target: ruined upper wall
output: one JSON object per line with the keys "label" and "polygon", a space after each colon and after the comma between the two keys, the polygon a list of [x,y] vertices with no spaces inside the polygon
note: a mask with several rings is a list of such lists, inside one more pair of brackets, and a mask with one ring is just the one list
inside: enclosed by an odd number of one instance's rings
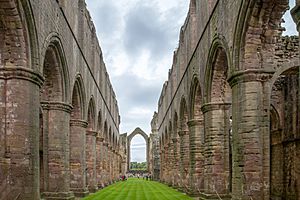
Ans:
{"label": "ruined upper wall", "polygon": [[32,9],[34,14],[40,49],[41,58],[40,62],[42,67],[43,59],[43,54],[47,41],[52,36],[58,37],[62,42],[70,76],[71,91],[78,74],[82,75],[86,91],[86,103],[92,95],[98,102],[99,108],[97,109],[103,113],[102,119],[115,126],[113,132],[118,132],[120,122],[119,109],[115,94],[104,62],[101,48],[96,34],[96,30],[93,22],[84,0],[75,0],[69,1],[65,0],[47,1],[43,1],[31,0]]}

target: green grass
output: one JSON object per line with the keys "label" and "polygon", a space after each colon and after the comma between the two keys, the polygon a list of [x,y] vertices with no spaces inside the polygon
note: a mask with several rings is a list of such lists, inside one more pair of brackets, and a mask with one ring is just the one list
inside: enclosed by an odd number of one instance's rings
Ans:
{"label": "green grass", "polygon": [[83,199],[84,200],[192,200],[192,198],[182,193],[178,192],[178,191],[163,184],[153,181],[148,181],[141,179],[131,178],[126,181],[121,181],[117,183],[107,187]]}

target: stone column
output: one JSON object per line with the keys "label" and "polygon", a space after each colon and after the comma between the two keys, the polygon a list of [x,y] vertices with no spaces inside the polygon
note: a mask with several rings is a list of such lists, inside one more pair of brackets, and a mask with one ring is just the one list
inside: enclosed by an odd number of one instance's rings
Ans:
{"label": "stone column", "polygon": [[70,123],[70,114],[72,107],[71,105],[61,102],[43,102],[41,103],[43,110],[43,121],[44,144],[44,153],[48,154],[44,158],[47,165],[45,170],[46,174],[45,180],[46,178],[45,191],[43,194],[44,199],[74,199],[74,194],[70,190],[70,147],[69,143]]}
{"label": "stone column", "polygon": [[180,146],[179,142],[179,138],[175,137],[176,138],[172,138],[173,146],[173,163],[172,165],[173,177],[174,175],[172,185],[173,187],[177,187],[178,185],[180,171],[179,168],[180,168],[179,161],[180,152],[178,151],[180,151],[179,144]]}
{"label": "stone column", "polygon": [[229,149],[229,132],[230,128],[229,113],[231,105],[230,103],[225,103],[221,102],[219,103],[210,103],[203,105],[202,110],[204,114],[205,122],[206,135],[205,136],[205,167],[204,194],[216,198],[219,196],[224,199],[229,198],[230,189],[231,181],[229,176],[230,172]]}
{"label": "stone column", "polygon": [[40,103],[39,98],[39,93],[43,80],[42,76],[34,72],[29,69],[14,67],[5,68],[1,66],[0,71],[0,128],[0,175],[1,187],[5,187],[5,190],[1,190],[0,199],[14,199],[35,200],[40,199],[39,166],[39,131],[40,127],[39,118],[39,107]]}
{"label": "stone column", "polygon": [[110,144],[108,144],[108,180],[109,184],[112,184],[112,170],[113,172],[112,165],[112,158],[113,160],[112,155],[112,148]]}
{"label": "stone column", "polygon": [[168,169],[167,167],[168,173],[168,179],[167,183],[169,186],[173,186],[172,185],[174,178],[173,168],[174,160],[174,151],[173,142],[171,138],[170,141],[168,145]]}
{"label": "stone column", "polygon": [[94,192],[98,190],[97,183],[96,163],[96,140],[97,132],[92,130],[87,130],[86,133],[86,153],[87,171],[87,182],[88,188],[90,192]]}
{"label": "stone column", "polygon": [[108,168],[109,168],[108,164],[109,166],[108,157],[108,144],[109,143],[105,142],[103,144],[103,151],[104,155],[103,158],[104,156],[103,161],[103,170],[104,168],[103,173],[104,177],[103,182],[104,180],[104,186],[110,185],[109,184],[109,173]]}
{"label": "stone column", "polygon": [[96,139],[96,165],[97,181],[97,185],[99,189],[103,187],[103,179],[102,175],[103,171],[102,165],[103,167],[103,144],[104,138],[98,136]]}
{"label": "stone column", "polygon": [[82,197],[87,196],[89,192],[86,185],[86,147],[85,149],[86,143],[86,129],[88,124],[86,121],[73,119],[75,120],[70,120],[70,155],[70,159],[71,179],[70,186],[76,197]]}
{"label": "stone column", "polygon": [[189,132],[185,130],[181,130],[180,132],[179,130],[180,144],[180,183],[180,189],[186,191],[188,187],[189,167]]}
{"label": "stone column", "polygon": [[169,162],[169,156],[168,152],[169,154],[168,148],[168,144],[170,143],[167,143],[164,148],[164,154],[165,152],[164,161],[165,159],[164,166],[164,171],[165,169],[164,173],[165,171],[164,175],[165,179],[164,177],[164,183],[167,184],[169,179],[169,165],[170,167]]}
{"label": "stone column", "polygon": [[160,181],[163,182],[164,182],[164,169],[165,171],[164,162],[165,164],[164,157],[164,149],[161,148],[160,153],[160,157],[161,161],[160,164]]}
{"label": "stone column", "polygon": [[267,81],[271,78],[272,73],[257,69],[258,70],[249,70],[242,72],[238,72],[229,79],[233,94],[232,104],[233,106],[232,118],[233,160],[233,174],[232,199],[269,199],[270,162],[269,118],[269,113],[268,111],[270,103],[270,87]]}
{"label": "stone column", "polygon": [[193,119],[195,120],[190,120],[188,123],[190,136],[189,137],[190,144],[189,148],[190,158],[190,178],[189,182],[190,192],[189,191],[190,196],[195,196],[199,195],[200,191],[203,191],[204,185],[204,171],[203,173],[204,165],[204,157],[203,153],[204,153],[203,149],[204,145],[204,133],[203,120]]}

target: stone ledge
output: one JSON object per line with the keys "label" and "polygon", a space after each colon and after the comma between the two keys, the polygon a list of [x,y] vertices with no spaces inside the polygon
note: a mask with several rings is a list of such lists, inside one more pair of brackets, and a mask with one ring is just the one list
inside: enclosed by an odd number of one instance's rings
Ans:
{"label": "stone ledge", "polygon": [[70,126],[76,126],[84,128],[87,128],[88,124],[89,123],[83,120],[76,119],[72,119],[71,121],[70,119]]}
{"label": "stone ledge", "polygon": [[212,103],[207,103],[202,106],[201,109],[203,113],[210,112],[208,111],[221,110],[228,110],[230,108],[231,104],[230,102],[210,102]]}
{"label": "stone ledge", "polygon": [[20,67],[3,67],[5,68],[0,68],[0,79],[20,79],[29,81],[39,86],[40,87],[42,86],[44,81],[44,77],[40,74],[31,70],[31,69]]}
{"label": "stone ledge", "polygon": [[74,193],[72,192],[43,192],[42,195],[43,199],[48,200],[71,200],[75,199]]}
{"label": "stone ledge", "polygon": [[89,195],[89,192],[87,188],[72,188],[69,190],[73,191],[74,195],[77,197],[85,197]]}
{"label": "stone ledge", "polygon": [[55,110],[64,111],[68,113],[71,113],[72,109],[73,109],[72,105],[69,104],[64,102],[46,101],[43,101],[42,100],[41,105],[44,110]]}
{"label": "stone ledge", "polygon": [[97,131],[93,131],[87,130],[86,133],[87,137],[88,136],[96,137],[98,133]]}
{"label": "stone ledge", "polygon": [[274,73],[274,71],[269,71],[262,69],[247,69],[249,70],[238,71],[234,73],[233,74],[228,80],[229,83],[232,89],[235,85],[236,85],[240,83],[251,82],[265,82],[269,80],[272,76]]}

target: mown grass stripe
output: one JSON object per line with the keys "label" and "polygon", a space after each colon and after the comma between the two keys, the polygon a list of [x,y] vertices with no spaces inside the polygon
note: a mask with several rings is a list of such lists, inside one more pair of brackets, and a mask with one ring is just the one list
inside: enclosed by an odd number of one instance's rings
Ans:
{"label": "mown grass stripe", "polygon": [[191,200],[193,199],[184,194],[179,192],[178,191],[163,184],[157,182],[134,178],[131,178],[126,181],[122,181],[107,187],[83,199],[86,200],[141,200]]}

